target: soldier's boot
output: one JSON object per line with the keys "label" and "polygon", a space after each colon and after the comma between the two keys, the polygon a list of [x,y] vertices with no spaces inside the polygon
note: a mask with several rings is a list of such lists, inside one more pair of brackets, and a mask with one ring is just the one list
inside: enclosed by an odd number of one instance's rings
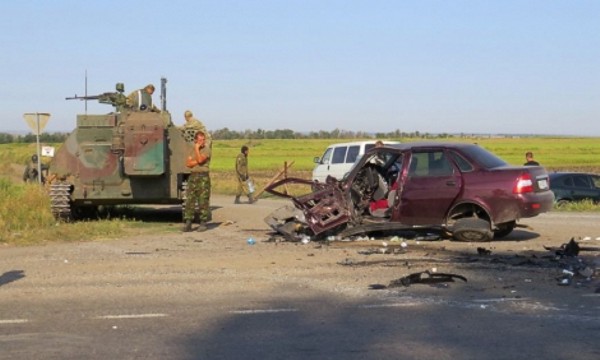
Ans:
{"label": "soldier's boot", "polygon": [[248,196],[248,202],[249,204],[253,204],[255,201],[255,200],[251,194],[249,195]]}
{"label": "soldier's boot", "polygon": [[186,219],[185,224],[182,230],[184,232],[188,232],[192,231],[192,220],[187,220]]}
{"label": "soldier's boot", "polygon": [[238,195],[236,195],[234,202],[234,204],[238,204],[242,203],[240,201],[240,196]]}

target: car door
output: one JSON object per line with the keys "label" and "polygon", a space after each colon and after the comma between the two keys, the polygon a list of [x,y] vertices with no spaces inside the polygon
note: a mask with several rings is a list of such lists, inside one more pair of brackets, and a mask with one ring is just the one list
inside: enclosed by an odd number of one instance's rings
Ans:
{"label": "car door", "polygon": [[433,225],[443,223],[449,209],[461,191],[462,185],[462,178],[459,172],[449,160],[448,156],[443,149],[431,149],[411,153],[406,173],[403,177],[399,205],[399,220],[403,223],[413,225]]}

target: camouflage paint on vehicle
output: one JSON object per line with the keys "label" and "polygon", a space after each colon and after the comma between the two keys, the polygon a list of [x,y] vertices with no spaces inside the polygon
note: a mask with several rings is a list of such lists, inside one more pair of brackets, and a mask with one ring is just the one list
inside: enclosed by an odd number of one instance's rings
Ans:
{"label": "camouflage paint on vehicle", "polygon": [[[77,126],[58,150],[49,167],[57,195],[51,195],[53,211],[58,217],[70,216],[75,209],[86,206],[130,204],[180,204],[189,170],[185,165],[185,158],[191,144],[185,140],[183,132],[173,124],[170,113],[166,110],[164,101],[162,111],[140,110],[129,108],[125,105],[122,84],[117,84],[117,93],[107,93],[97,96],[72,98],[84,100],[98,100],[102,103],[109,103],[114,106],[116,111],[103,115],[77,114]],[[68,194],[64,194],[65,190],[57,189],[69,189]],[[66,205],[64,197],[69,197]],[[68,204],[69,210],[63,210]]]}

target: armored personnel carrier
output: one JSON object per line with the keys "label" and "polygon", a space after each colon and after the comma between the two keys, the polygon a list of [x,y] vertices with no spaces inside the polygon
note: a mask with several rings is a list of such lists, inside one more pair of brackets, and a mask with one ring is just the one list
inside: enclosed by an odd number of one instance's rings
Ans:
{"label": "armored personnel carrier", "polygon": [[192,129],[179,128],[173,125],[170,113],[166,110],[166,78],[161,80],[161,110],[148,103],[138,103],[131,105],[124,93],[124,86],[121,82],[116,85],[116,92],[108,92],[99,95],[67,98],[66,99],[93,100],[114,106],[114,111],[101,115],[83,114],[77,115],[76,127],[64,143],[59,148],[49,165],[49,172],[52,180],[49,185],[52,211],[56,218],[71,219],[86,214],[100,206],[130,204],[181,204],[185,197],[185,189],[189,170],[185,165],[185,159],[191,148]]}

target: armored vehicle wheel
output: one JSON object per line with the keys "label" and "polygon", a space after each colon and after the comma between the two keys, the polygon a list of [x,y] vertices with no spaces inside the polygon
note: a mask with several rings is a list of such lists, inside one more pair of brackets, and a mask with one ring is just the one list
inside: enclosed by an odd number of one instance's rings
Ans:
{"label": "armored vehicle wheel", "polygon": [[491,241],[493,237],[493,233],[491,230],[489,222],[483,219],[477,218],[464,218],[456,220],[452,230],[453,238],[459,241],[470,242],[484,242]]}
{"label": "armored vehicle wheel", "polygon": [[56,219],[60,220],[69,221],[72,219],[71,204],[70,194],[71,192],[71,184],[63,181],[53,183],[49,185],[49,195],[51,203],[51,209],[52,213]]}

